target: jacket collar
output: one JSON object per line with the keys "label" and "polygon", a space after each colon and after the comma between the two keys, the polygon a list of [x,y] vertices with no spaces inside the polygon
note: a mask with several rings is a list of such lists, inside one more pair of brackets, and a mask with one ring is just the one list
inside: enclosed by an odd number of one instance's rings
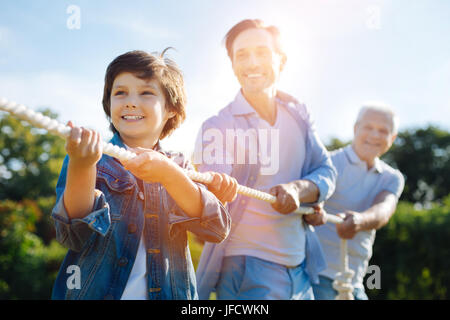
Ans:
{"label": "jacket collar", "polygon": [[[118,146],[122,148],[127,149],[126,145],[123,142],[118,132],[117,134],[117,131],[109,142],[114,145]],[[153,150],[157,151],[167,156],[167,154],[162,148],[160,144],[160,140],[159,139]]]}

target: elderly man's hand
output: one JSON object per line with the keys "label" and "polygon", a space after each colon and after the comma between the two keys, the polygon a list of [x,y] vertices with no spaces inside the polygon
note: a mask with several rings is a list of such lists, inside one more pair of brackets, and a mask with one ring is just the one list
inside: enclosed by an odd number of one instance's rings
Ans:
{"label": "elderly man's hand", "polygon": [[336,225],[336,230],[339,237],[343,239],[353,239],[357,232],[361,231],[362,216],[360,213],[352,211],[347,211],[343,214],[338,214],[344,219],[343,223],[339,224]]}
{"label": "elderly man's hand", "polygon": [[283,214],[287,214],[293,212],[298,208],[300,204],[299,197],[299,193],[298,189],[296,185],[292,183],[283,184],[277,185],[271,188],[269,192],[273,195],[277,197],[277,201],[271,205],[278,212]]}
{"label": "elderly man's hand", "polygon": [[322,225],[326,223],[327,222],[326,215],[323,209],[322,208],[322,203],[321,205],[317,205],[313,206],[315,213],[313,214],[307,214],[303,215],[303,218],[305,222],[311,225],[316,226]]}

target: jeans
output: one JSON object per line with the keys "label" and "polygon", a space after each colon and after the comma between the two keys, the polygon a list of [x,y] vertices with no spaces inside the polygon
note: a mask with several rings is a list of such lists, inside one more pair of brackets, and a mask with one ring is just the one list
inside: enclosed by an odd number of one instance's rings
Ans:
{"label": "jeans", "polygon": [[227,256],[224,259],[220,277],[216,289],[218,299],[227,300],[313,300],[314,298],[312,289],[309,278],[305,271],[305,261],[297,267],[288,267],[275,263],[250,256]]}
{"label": "jeans", "polygon": [[[312,285],[314,296],[316,300],[335,300],[338,293],[332,286],[333,280],[327,277],[319,276],[320,283]],[[369,300],[363,288],[354,288],[353,295],[355,300]]]}

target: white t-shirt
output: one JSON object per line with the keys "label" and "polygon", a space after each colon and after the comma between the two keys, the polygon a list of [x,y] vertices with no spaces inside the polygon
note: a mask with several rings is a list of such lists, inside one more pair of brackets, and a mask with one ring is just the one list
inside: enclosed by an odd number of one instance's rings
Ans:
{"label": "white t-shirt", "polygon": [[[282,214],[275,211],[269,203],[251,198],[236,229],[232,234],[225,250],[225,256],[246,255],[255,257],[288,266],[296,266],[301,264],[305,256],[305,232],[301,217],[296,214]],[[305,157],[305,138],[296,121],[282,105],[277,110],[277,120],[273,127],[259,117],[257,130],[279,130],[278,139],[267,139],[267,145],[260,145],[265,150],[259,150],[259,161],[263,160],[259,176],[255,178],[256,182],[253,188],[268,192],[270,188],[276,185],[300,179],[301,172]],[[276,168],[272,162],[278,161],[277,170],[267,170],[270,156],[271,168]],[[266,137],[274,137],[269,132]],[[260,159],[262,151],[264,159]]]}
{"label": "white t-shirt", "polygon": [[[366,163],[358,158],[351,145],[331,153],[331,159],[337,171],[338,176],[335,193],[325,202],[324,208],[328,214],[342,213],[347,210],[362,212],[371,207],[376,196],[382,191],[386,190],[400,197],[404,186],[404,179],[401,173],[377,158],[374,167],[368,170]],[[349,266],[355,273],[352,283],[354,287],[363,288],[363,279],[367,270],[369,260],[372,255],[372,248],[375,238],[375,230],[358,232],[353,239],[347,241],[349,262]],[[319,274],[333,279],[340,270],[340,239],[336,231],[336,226],[330,223],[315,228],[325,254],[328,268]]]}
{"label": "white t-shirt", "polygon": [[144,232],[143,232],[140,240],[138,249],[135,261],[127,282],[126,286],[122,295],[121,300],[148,300],[147,289],[147,280],[146,253],[144,237]]}
{"label": "white t-shirt", "polygon": [[[139,243],[139,245],[135,260],[125,288],[121,298],[121,300],[148,300],[147,287],[147,262],[146,264],[147,255],[145,246],[144,231],[142,233]],[[131,149],[126,145],[125,146],[127,150]]]}

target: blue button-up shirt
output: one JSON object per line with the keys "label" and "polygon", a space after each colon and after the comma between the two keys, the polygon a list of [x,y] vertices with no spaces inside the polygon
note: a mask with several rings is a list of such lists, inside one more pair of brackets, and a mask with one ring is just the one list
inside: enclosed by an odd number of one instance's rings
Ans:
{"label": "blue button-up shirt", "polygon": [[[62,196],[65,188],[68,162],[68,156],[64,161],[62,170],[56,187],[57,201],[52,213],[55,223],[57,240],[69,249],[61,267],[54,286],[52,299],[120,299],[124,290],[135,260],[142,232],[144,236],[147,255],[147,283],[149,299],[198,299],[194,270],[189,250],[186,231],[191,231],[205,241],[219,242],[224,240],[229,233],[231,222],[229,214],[217,198],[202,185],[198,184],[201,195],[203,210],[200,217],[190,217],[181,210],[160,183],[143,183],[122,167],[119,161],[104,154],[97,164],[96,195],[93,211],[82,219],[70,219],[64,207]],[[168,153],[159,149],[160,152],[171,158],[183,168],[193,169],[180,153]],[[73,280],[73,266],[78,267],[80,279],[80,286],[67,284]],[[117,133],[112,139],[110,143],[125,148]]]}
{"label": "blue button-up shirt", "polygon": [[[277,98],[277,102],[285,107],[296,121],[305,138],[305,148],[306,152],[304,164],[298,178],[312,181],[318,187],[320,194],[317,202],[322,202],[330,197],[334,191],[336,178],[336,173],[326,149],[318,137],[313,122],[305,105],[294,101],[287,101]],[[234,101],[220,111],[218,115],[210,118],[203,123],[197,141],[194,159],[199,159],[203,149],[208,146],[208,141],[202,141],[203,133],[210,129],[219,130],[225,138],[227,129],[241,130],[246,131],[254,127],[250,118],[256,114],[255,109],[250,105],[239,91]],[[197,271],[198,290],[200,299],[208,299],[210,292],[215,289],[220,273],[226,246],[228,241],[226,240],[220,244],[205,243]],[[260,160],[253,164],[243,164],[235,163],[231,165],[224,160],[221,164],[214,163],[210,164],[199,163],[197,167],[200,172],[211,171],[230,173],[240,184],[252,188],[256,181],[255,177],[260,174],[261,164]],[[326,268],[326,264],[320,244],[312,226],[306,224],[306,271],[313,282],[318,282],[318,272]],[[239,194],[237,199],[228,205],[228,209],[233,219],[231,233],[240,220],[248,202],[248,198]],[[249,159],[248,150],[246,150],[246,159]],[[226,149],[222,152],[226,157]]]}

